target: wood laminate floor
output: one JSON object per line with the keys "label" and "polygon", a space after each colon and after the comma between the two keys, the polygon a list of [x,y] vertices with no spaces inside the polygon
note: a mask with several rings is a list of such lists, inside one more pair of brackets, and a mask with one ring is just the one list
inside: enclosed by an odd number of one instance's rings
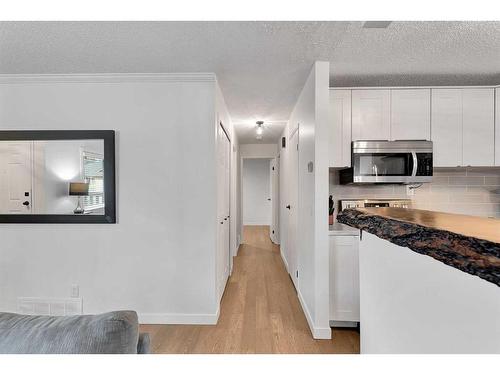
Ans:
{"label": "wood laminate floor", "polygon": [[269,238],[269,226],[245,226],[243,243],[239,250],[238,256],[234,258],[233,274],[229,279],[222,301],[219,322],[215,325],[141,325],[141,331],[150,333],[153,353],[359,353],[359,333],[353,329],[333,329],[332,340],[314,340],[311,334],[295,290],[280,255],[279,246],[272,243]]}

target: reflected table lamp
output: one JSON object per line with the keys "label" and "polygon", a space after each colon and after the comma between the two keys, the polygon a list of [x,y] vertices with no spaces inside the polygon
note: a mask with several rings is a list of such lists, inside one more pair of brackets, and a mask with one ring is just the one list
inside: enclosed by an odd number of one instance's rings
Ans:
{"label": "reflected table lamp", "polygon": [[73,214],[83,214],[84,210],[81,206],[81,197],[84,196],[88,196],[89,194],[89,183],[83,182],[70,182],[69,189],[69,195],[72,196],[78,196],[78,202],[77,206],[73,212],[75,213]]}

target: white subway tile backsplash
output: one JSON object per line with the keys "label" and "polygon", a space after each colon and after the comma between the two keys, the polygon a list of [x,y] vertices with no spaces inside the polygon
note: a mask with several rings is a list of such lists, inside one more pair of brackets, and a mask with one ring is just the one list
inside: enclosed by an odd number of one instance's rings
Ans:
{"label": "white subway tile backsplash", "polygon": [[493,167],[483,168],[435,168],[432,183],[427,183],[414,190],[416,195],[406,196],[406,187],[402,185],[372,185],[362,186],[338,185],[338,172],[333,169],[330,173],[330,194],[334,197],[336,212],[338,208],[338,199],[363,198],[369,199],[386,198],[399,198],[412,199],[414,208],[479,216],[500,218],[500,168]]}
{"label": "white subway tile backsplash", "polygon": [[[485,183],[485,177],[483,176],[459,176],[455,177],[449,177],[449,185],[473,186],[484,185]],[[434,180],[432,183],[434,184]]]}
{"label": "white subway tile backsplash", "polygon": [[485,185],[487,185],[500,186],[500,176],[486,176],[485,179]]}

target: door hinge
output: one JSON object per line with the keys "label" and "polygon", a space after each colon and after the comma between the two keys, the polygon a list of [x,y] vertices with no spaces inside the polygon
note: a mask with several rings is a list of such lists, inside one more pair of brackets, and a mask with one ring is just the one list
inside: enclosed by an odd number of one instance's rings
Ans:
{"label": "door hinge", "polygon": [[300,271],[296,270],[296,277],[298,280],[299,276],[299,272]]}
{"label": "door hinge", "polygon": [[275,232],[273,229],[272,233],[274,234]]}
{"label": "door hinge", "polygon": [[298,152],[299,149],[299,145],[297,143],[296,148]]}
{"label": "door hinge", "polygon": [[273,166],[272,168],[273,172],[275,169]]}

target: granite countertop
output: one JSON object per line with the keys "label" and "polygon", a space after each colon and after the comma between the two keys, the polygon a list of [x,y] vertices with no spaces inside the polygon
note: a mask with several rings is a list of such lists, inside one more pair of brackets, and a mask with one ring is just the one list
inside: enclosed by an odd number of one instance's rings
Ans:
{"label": "granite countertop", "polygon": [[338,222],[366,231],[400,246],[407,247],[416,252],[430,256],[439,261],[463,271],[476,276],[500,286],[500,220],[463,215],[443,213],[423,210],[396,208],[358,208],[356,209],[347,209],[340,212],[337,217]]}

